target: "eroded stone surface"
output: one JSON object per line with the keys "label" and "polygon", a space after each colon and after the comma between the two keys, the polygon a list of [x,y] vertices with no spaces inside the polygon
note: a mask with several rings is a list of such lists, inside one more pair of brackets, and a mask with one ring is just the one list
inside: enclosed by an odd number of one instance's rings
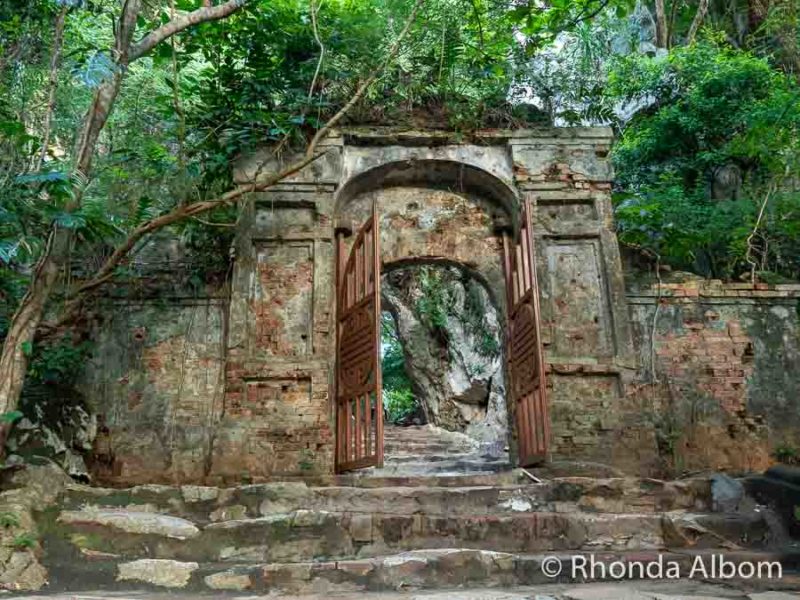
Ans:
{"label": "eroded stone surface", "polygon": [[199,568],[198,562],[181,562],[172,560],[156,559],[143,559],[119,564],[117,579],[121,581],[136,581],[169,588],[182,588],[186,586],[193,572]]}
{"label": "eroded stone surface", "polygon": [[59,522],[70,525],[79,526],[95,526],[108,527],[128,533],[147,535],[155,535],[182,540],[194,538],[200,534],[200,530],[190,521],[176,517],[154,513],[121,509],[103,509],[90,507],[79,511],[64,511],[59,516]]}
{"label": "eroded stone surface", "polygon": [[46,569],[39,563],[37,557],[31,551],[14,551],[4,562],[0,576],[0,590],[24,591],[39,590],[47,584],[48,576]]}
{"label": "eroded stone surface", "polygon": [[209,588],[217,590],[223,590],[242,591],[248,589],[252,586],[252,580],[250,575],[238,573],[234,571],[223,571],[225,572],[215,573],[204,578],[205,583]]}

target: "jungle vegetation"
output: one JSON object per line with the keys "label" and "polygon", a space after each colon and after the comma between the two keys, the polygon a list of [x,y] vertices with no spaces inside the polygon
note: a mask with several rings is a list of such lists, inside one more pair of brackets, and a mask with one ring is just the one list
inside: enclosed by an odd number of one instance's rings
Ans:
{"label": "jungle vegetation", "polygon": [[[26,378],[73,373],[58,360],[80,362],[78,332],[96,298],[133,271],[133,259],[151,237],[168,230],[196,251],[198,287],[226,277],[231,230],[246,192],[268,187],[317,156],[317,142],[329,128],[343,123],[448,128],[467,134],[476,128],[584,124],[613,126],[619,138],[612,152],[617,178],[614,201],[621,242],[650,261],[710,277],[775,281],[800,278],[800,198],[798,168],[800,109],[798,0],[267,0],[0,0],[0,340],[0,413],[13,416]],[[287,161],[281,173],[262,173],[246,186],[232,183],[231,164],[236,158],[266,144]]]}

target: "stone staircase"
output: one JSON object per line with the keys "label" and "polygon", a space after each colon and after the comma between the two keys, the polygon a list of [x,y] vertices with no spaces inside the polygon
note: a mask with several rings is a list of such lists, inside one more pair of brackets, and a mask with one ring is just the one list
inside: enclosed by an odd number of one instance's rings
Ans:
{"label": "stone staircase", "polygon": [[384,468],[364,471],[367,476],[459,475],[505,471],[511,468],[507,451],[503,448],[494,448],[479,443],[465,434],[449,431],[430,425],[400,427],[396,426],[387,426],[384,431]]}
{"label": "stone staircase", "polygon": [[[542,571],[544,558],[554,554],[564,561],[560,581],[571,580],[569,565],[591,551],[599,562],[655,560],[659,555],[686,564],[705,554],[724,551],[729,560],[777,559],[768,552],[772,536],[765,510],[712,513],[710,480],[702,478],[668,482],[631,478],[557,478],[536,484],[519,470],[494,473],[415,475],[355,474],[310,484],[302,482],[279,482],[222,489],[209,487],[148,485],[119,490],[68,485],[56,508],[39,514],[39,528],[52,590],[176,588],[220,594],[227,591],[329,594],[342,591],[529,585],[555,581]],[[793,557],[781,555],[787,566]]]}

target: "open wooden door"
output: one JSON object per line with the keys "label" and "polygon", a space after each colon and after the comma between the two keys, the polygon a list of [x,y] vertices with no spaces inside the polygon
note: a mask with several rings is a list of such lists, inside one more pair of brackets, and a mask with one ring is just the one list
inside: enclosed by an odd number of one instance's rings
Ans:
{"label": "open wooden door", "polygon": [[547,456],[550,428],[546,391],[544,358],[541,337],[539,297],[532,229],[532,213],[530,201],[526,200],[523,207],[519,235],[515,242],[505,233],[503,242],[509,312],[507,357],[509,368],[511,405],[514,406],[520,466],[527,466],[542,462]]}
{"label": "open wooden door", "polygon": [[383,421],[380,352],[380,264],[378,215],[373,209],[373,215],[358,231],[346,261],[343,235],[337,233],[337,354],[336,377],[336,472],[342,472],[366,467],[383,465]]}

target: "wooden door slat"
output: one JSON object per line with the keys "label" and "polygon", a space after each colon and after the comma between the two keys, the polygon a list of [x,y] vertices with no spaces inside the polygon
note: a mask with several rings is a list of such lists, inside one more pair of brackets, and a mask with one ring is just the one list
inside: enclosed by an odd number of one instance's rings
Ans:
{"label": "wooden door slat", "polygon": [[520,465],[525,466],[540,463],[547,458],[550,427],[547,400],[543,349],[541,339],[539,292],[536,270],[536,259],[532,223],[532,209],[530,201],[525,200],[518,237],[515,242],[505,235],[503,241],[504,263],[507,278],[509,331],[507,345],[507,357],[510,382],[510,405],[515,409]]}

